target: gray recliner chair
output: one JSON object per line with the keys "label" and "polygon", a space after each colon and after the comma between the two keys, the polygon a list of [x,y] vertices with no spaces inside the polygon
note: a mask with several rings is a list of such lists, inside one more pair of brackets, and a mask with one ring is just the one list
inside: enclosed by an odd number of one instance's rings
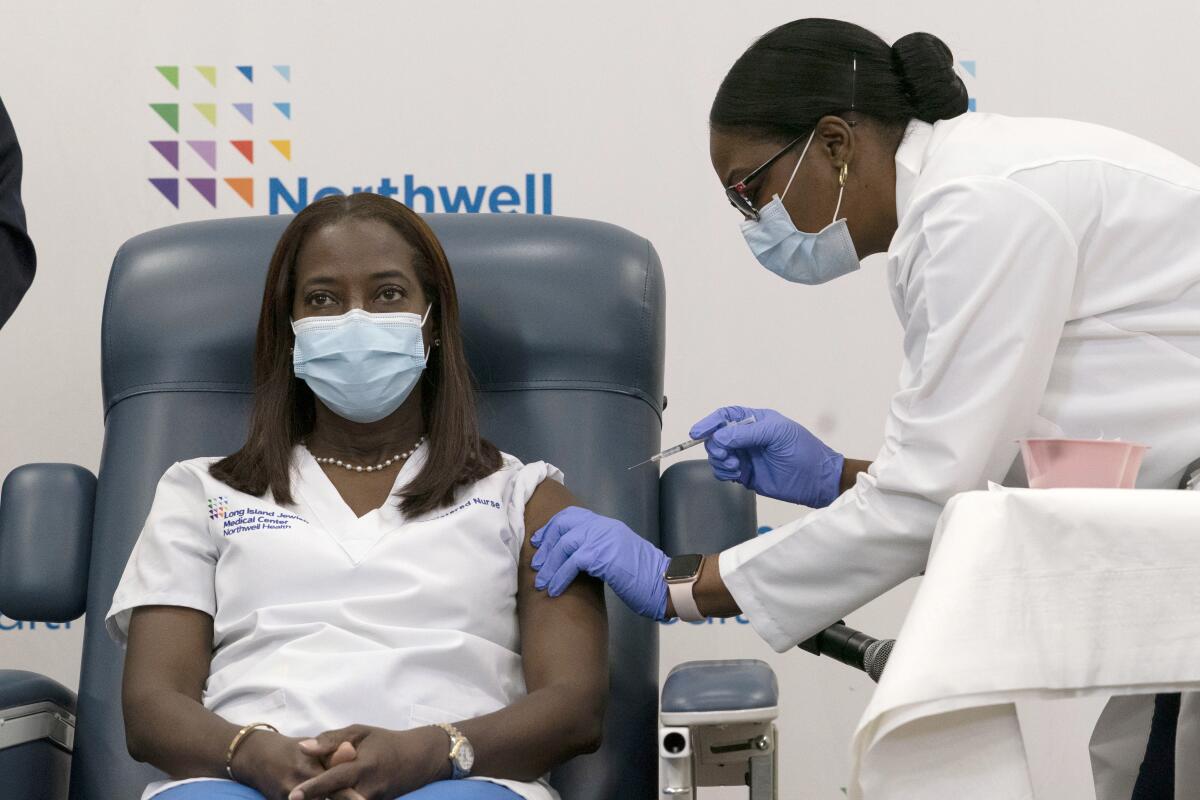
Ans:
{"label": "gray recliner chair", "polygon": [[[229,453],[241,445],[251,400],[251,355],[264,275],[271,251],[289,218],[276,216],[189,223],[146,233],[125,243],[115,258],[105,300],[101,340],[105,431],[98,478],[76,465],[34,463],[7,475],[0,498],[0,611],[13,619],[60,622],[88,614],[78,697],[44,676],[0,669],[0,798],[110,800],[134,797],[161,773],[130,758],[126,750],[120,702],[122,653],[108,638],[101,623],[163,471],[176,460]],[[428,220],[445,246],[457,280],[468,357],[477,380],[482,431],[502,449],[526,460],[546,459],[560,466],[580,501],[658,542],[660,521],[678,531],[725,528],[724,540],[754,535],[753,496],[684,463],[662,477],[652,468],[625,470],[659,449],[663,405],[664,289],[660,263],[650,242],[611,225],[574,219],[509,215],[429,215]],[[603,746],[597,753],[571,760],[551,777],[567,800],[640,800],[658,796],[657,625],[634,615],[609,596],[611,691]],[[702,712],[739,705],[746,693],[716,690],[723,666],[696,670],[703,680],[686,688]],[[776,704],[761,690],[752,702]],[[726,668],[741,675],[747,665]]]}

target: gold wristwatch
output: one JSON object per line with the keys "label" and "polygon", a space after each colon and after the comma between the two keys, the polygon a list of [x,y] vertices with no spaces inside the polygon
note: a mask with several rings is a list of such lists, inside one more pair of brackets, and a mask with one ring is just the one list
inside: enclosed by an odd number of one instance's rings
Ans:
{"label": "gold wristwatch", "polygon": [[461,779],[469,776],[474,763],[474,750],[468,739],[454,726],[448,723],[439,723],[435,725],[448,734],[451,740],[451,745],[449,753],[449,758],[452,768],[452,779]]}

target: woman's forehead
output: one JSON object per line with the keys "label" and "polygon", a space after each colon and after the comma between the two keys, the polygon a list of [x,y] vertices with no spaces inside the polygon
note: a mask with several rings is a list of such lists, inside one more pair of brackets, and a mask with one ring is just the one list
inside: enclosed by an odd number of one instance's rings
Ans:
{"label": "woman's forehead", "polygon": [[349,278],[359,275],[368,275],[387,270],[398,270],[413,279],[418,279],[416,250],[393,227],[382,221],[369,220],[344,220],[326,225],[310,233],[305,239],[298,254],[296,265],[296,277],[299,282],[318,273]]}

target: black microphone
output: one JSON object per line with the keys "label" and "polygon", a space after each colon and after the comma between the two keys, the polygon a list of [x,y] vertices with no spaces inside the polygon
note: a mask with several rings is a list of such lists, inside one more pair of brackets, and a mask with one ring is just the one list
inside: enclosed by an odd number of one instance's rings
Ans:
{"label": "black microphone", "polygon": [[799,644],[799,648],[818,656],[823,655],[865,672],[873,681],[878,682],[895,643],[893,639],[884,640],[876,639],[846,626],[840,621],[809,639]]}

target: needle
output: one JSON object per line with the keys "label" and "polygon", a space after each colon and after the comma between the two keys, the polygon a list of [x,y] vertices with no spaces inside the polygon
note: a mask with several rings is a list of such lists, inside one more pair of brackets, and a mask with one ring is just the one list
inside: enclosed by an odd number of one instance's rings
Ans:
{"label": "needle", "polygon": [[655,463],[703,443],[721,428],[752,423],[756,421],[755,417],[751,415],[740,420],[724,422],[704,437],[696,439],[691,439],[666,449],[644,461],[627,468],[631,470],[650,463]]}

